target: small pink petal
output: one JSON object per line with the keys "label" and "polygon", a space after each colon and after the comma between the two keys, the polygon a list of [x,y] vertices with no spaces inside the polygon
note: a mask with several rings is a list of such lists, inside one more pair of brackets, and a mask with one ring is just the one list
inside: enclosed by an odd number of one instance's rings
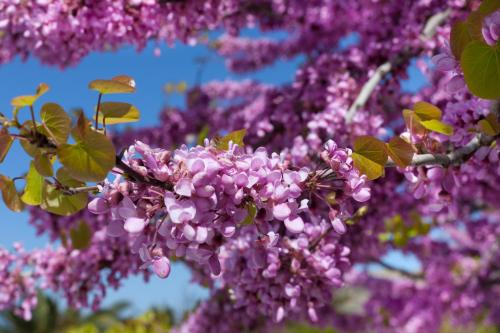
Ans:
{"label": "small pink petal", "polygon": [[194,188],[191,179],[185,178],[181,178],[176,184],[174,188],[175,192],[180,195],[184,196],[189,197],[191,196],[194,190]]}
{"label": "small pink petal", "polygon": [[212,274],[216,276],[218,276],[221,272],[221,267],[220,262],[216,254],[214,254],[209,258],[208,263]]}
{"label": "small pink petal", "polygon": [[334,218],[331,222],[333,228],[335,232],[336,232],[339,234],[344,234],[346,231],[346,227],[342,221],[338,218]]}
{"label": "small pink petal", "polygon": [[141,232],[144,228],[146,224],[146,222],[144,219],[135,217],[130,217],[125,221],[124,228],[127,232],[132,233],[137,233]]}
{"label": "small pink petal", "polygon": [[109,206],[106,199],[101,198],[100,197],[93,199],[88,205],[88,209],[91,213],[96,214],[103,214],[109,211]]}
{"label": "small pink petal", "polygon": [[126,232],[123,226],[123,221],[119,220],[112,220],[108,225],[106,231],[108,236],[113,237],[118,237],[122,236],[126,234]]}
{"label": "small pink petal", "polygon": [[367,187],[361,187],[361,188],[356,190],[353,194],[353,197],[356,201],[361,202],[365,202],[369,200],[371,196],[371,190],[370,188],[366,186]]}
{"label": "small pink petal", "polygon": [[289,203],[283,203],[281,204],[275,205],[273,208],[273,214],[275,218],[282,221],[289,217],[291,213],[291,210],[288,204]]}
{"label": "small pink petal", "polygon": [[297,216],[293,218],[286,218],[284,221],[285,226],[287,229],[289,231],[293,233],[299,233],[303,231],[304,229],[304,223],[301,217]]}
{"label": "small pink petal", "polygon": [[168,277],[170,272],[170,263],[169,259],[164,256],[161,256],[163,257],[153,259],[152,261],[153,265],[153,270],[157,276],[163,279]]}

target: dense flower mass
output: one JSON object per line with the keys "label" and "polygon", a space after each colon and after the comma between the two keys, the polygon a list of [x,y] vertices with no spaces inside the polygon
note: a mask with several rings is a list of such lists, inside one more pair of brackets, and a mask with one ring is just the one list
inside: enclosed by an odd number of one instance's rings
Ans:
{"label": "dense flower mass", "polygon": [[205,147],[197,146],[192,148],[182,147],[172,152],[160,149],[153,149],[141,142],[137,142],[124,153],[124,162],[141,175],[159,181],[158,186],[139,184],[122,179],[120,175],[112,182],[105,185],[103,196],[95,199],[89,204],[89,210],[96,214],[111,214],[111,220],[107,228],[109,236],[116,237],[134,237],[134,248],[146,262],[152,262],[154,267],[169,266],[164,256],[174,255],[202,266],[208,266],[213,275],[219,275],[222,270],[217,250],[224,241],[238,234],[238,226],[243,223],[263,223],[261,229],[269,229],[261,235],[270,237],[293,236],[303,233],[307,223],[311,223],[308,195],[312,193],[318,196],[325,190],[341,193],[328,215],[335,230],[342,234],[346,230],[341,219],[349,217],[350,197],[357,201],[369,200],[370,193],[363,176],[354,168],[346,150],[338,149],[333,141],[328,142],[325,157],[333,169],[314,172],[306,168],[295,168],[279,154],[270,154],[262,147],[249,154],[235,144],[230,145],[227,151],[216,148],[207,141]]}
{"label": "dense flower mass", "polygon": [[[172,260],[182,260],[192,271],[194,281],[210,288],[211,293],[178,328],[175,332],[270,332],[288,320],[305,321],[321,326],[332,326],[341,332],[437,333],[445,320],[458,327],[482,320],[487,324],[500,325],[500,212],[497,184],[500,180],[499,101],[481,99],[470,92],[456,44],[448,45],[456,23],[478,24],[470,28],[483,47],[498,48],[500,11],[494,1],[436,0],[398,1],[278,0],[140,1],[39,1],[0,0],[0,64],[17,57],[35,56],[45,63],[65,67],[76,64],[91,51],[113,49],[128,43],[142,49],[148,40],[207,44],[226,61],[227,68],[240,74],[260,70],[286,58],[301,60],[291,83],[274,85],[248,80],[213,81],[187,89],[185,109],[165,107],[156,126],[113,133],[112,140],[120,153],[119,162],[83,211],[65,218],[30,207],[30,223],[54,242],[61,240],[61,245],[26,252],[18,243],[11,251],[0,249],[0,309],[14,308],[17,313],[28,319],[36,301],[36,288],[47,288],[64,295],[71,307],[98,307],[109,287],[117,288],[129,274],[169,278]],[[398,164],[393,153],[388,161],[378,159],[379,146],[365,146],[364,155],[355,140],[368,136],[400,144],[394,147],[381,142],[383,151],[410,151],[407,163]],[[83,223],[90,233],[89,247],[80,249],[70,233]],[[395,253],[403,253],[418,263],[410,269],[393,265],[388,258]],[[407,87],[408,69],[421,71],[428,82],[422,87]],[[364,295],[362,304],[342,306],[342,294],[352,289]],[[220,135],[245,128],[245,142]],[[259,28],[266,36],[251,38],[242,33],[247,28]],[[224,32],[208,43],[204,31],[220,29]],[[368,175],[380,169],[382,176],[375,180]],[[415,107],[422,101],[430,103],[424,111]]]}

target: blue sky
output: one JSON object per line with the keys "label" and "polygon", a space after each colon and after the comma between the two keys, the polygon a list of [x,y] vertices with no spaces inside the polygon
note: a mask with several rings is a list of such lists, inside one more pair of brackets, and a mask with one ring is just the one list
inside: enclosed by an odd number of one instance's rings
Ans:
{"label": "blue sky", "polygon": [[[208,56],[209,61],[203,71],[202,82],[224,78],[240,79],[253,78],[268,83],[277,84],[291,81],[301,58],[280,62],[257,73],[249,75],[236,75],[226,70],[222,59],[203,46],[191,47],[179,44],[171,49],[164,45],[160,46],[161,56],[154,56],[155,43],[151,43],[138,54],[132,47],[124,47],[117,52],[93,53],[76,66],[63,71],[54,67],[43,66],[36,59],[29,59],[26,63],[18,59],[4,65],[0,65],[0,111],[7,115],[11,114],[10,100],[15,96],[33,93],[39,83],[44,82],[50,85],[51,90],[40,99],[39,105],[45,102],[57,102],[67,110],[81,106],[88,114],[96,102],[96,93],[87,89],[87,85],[91,80],[110,78],[117,75],[126,74],[136,78],[137,92],[132,95],[123,95],[113,96],[113,100],[132,102],[141,111],[142,119],[136,126],[146,126],[155,124],[161,109],[167,102],[171,105],[183,105],[183,98],[178,95],[170,96],[168,100],[162,89],[165,83],[185,81],[190,85],[194,84],[198,67],[195,59]],[[109,294],[104,304],[123,299],[131,301],[134,310],[142,311],[153,305],[168,305],[179,310],[193,305],[200,298],[207,294],[202,288],[189,283],[190,273],[184,266],[175,264],[171,276],[165,280],[154,278],[147,285],[139,278],[128,279],[120,290]],[[9,248],[14,241],[21,241],[28,249],[45,246],[47,238],[37,236],[27,222],[28,218],[27,213],[13,213],[0,203],[0,221],[2,228],[0,235],[0,245]],[[16,142],[6,160],[0,167],[0,173],[13,177],[23,173],[29,160]],[[424,83],[423,77],[413,65],[410,69],[410,79],[404,82],[405,89],[412,91]],[[400,254],[394,253],[388,259],[402,265],[406,262],[407,268],[415,268],[415,262],[410,262]],[[23,109],[21,116],[27,119],[28,111]],[[247,36],[257,36],[256,32],[248,32]],[[278,38],[283,37],[278,33],[271,37]]]}

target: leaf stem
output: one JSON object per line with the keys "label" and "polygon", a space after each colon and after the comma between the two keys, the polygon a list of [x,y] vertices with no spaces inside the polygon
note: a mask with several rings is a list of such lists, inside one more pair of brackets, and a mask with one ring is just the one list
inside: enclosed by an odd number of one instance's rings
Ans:
{"label": "leaf stem", "polygon": [[101,101],[102,97],[102,93],[99,93],[97,104],[95,115],[95,127],[97,131],[98,129],[98,117],[100,109]]}
{"label": "leaf stem", "polygon": [[36,122],[34,112],[33,106],[31,105],[30,104],[30,109],[31,117],[33,125],[33,129],[35,137],[39,136],[37,135]]}

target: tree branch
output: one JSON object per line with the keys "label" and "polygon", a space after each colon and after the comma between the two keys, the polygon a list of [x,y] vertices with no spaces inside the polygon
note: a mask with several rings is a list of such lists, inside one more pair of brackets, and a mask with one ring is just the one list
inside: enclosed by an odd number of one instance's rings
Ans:
{"label": "tree branch", "polygon": [[[422,154],[414,155],[411,165],[414,166],[429,165],[439,165],[446,166],[459,164],[469,159],[477,150],[483,146],[490,146],[495,140],[499,138],[499,135],[492,137],[482,133],[479,133],[468,143],[464,146],[447,154]],[[500,114],[500,100],[491,101],[490,112],[494,114],[498,118]],[[385,167],[394,167],[397,165],[391,160],[389,160]]]}
{"label": "tree branch", "polygon": [[[467,160],[482,146],[488,146],[499,136],[491,137],[481,133],[476,136],[466,145],[458,149],[447,154],[422,154],[414,155],[411,164],[413,166],[420,166],[425,165],[429,166],[434,165],[439,165],[446,166],[459,164]],[[396,165],[391,159],[386,163],[386,167],[395,167]]]}
{"label": "tree branch", "polygon": [[411,279],[415,280],[419,280],[424,278],[424,277],[423,273],[414,273],[391,265],[385,262],[380,259],[376,259],[372,260],[377,264],[390,271],[395,272]]}
{"label": "tree branch", "polygon": [[[371,96],[380,81],[392,70],[394,66],[410,58],[403,50],[399,55],[379,66],[374,72],[368,81],[365,83],[357,97],[346,113],[346,122],[347,124],[351,123],[357,111],[363,107]],[[433,37],[436,31],[438,26],[442,24],[448,17],[451,11],[447,10],[436,14],[429,18],[426,23],[422,32],[422,39],[425,40]]]}

